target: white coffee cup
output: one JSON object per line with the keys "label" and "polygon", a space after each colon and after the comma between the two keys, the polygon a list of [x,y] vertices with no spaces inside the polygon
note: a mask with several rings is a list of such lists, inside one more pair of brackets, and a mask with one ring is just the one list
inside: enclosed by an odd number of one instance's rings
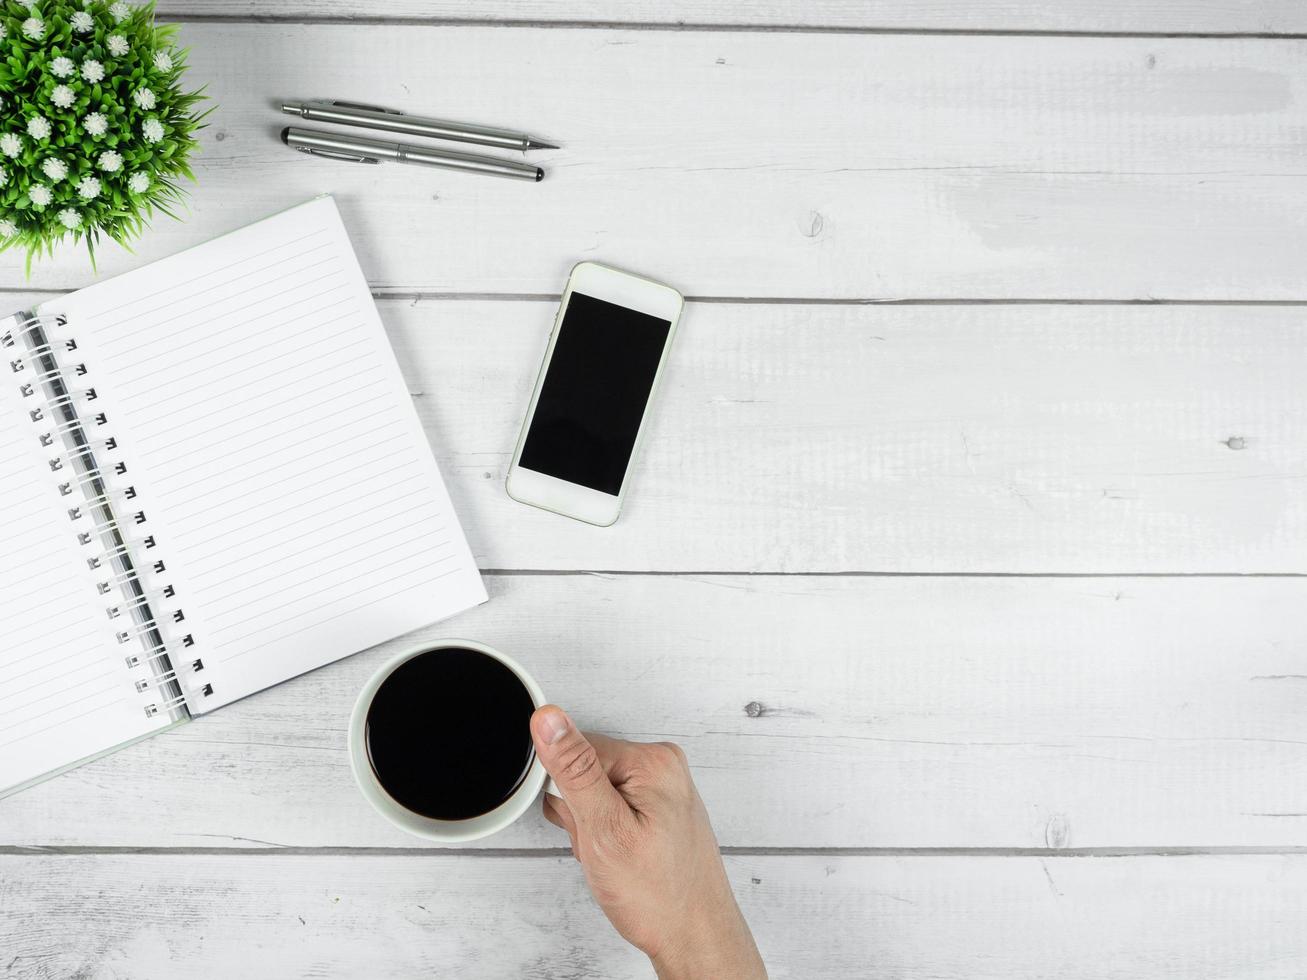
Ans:
{"label": "white coffee cup", "polygon": [[366,721],[373,698],[384,682],[399,666],[420,655],[446,649],[474,650],[499,661],[509,668],[523,684],[537,707],[546,703],[543,693],[535,681],[521,665],[506,655],[484,644],[464,639],[444,639],[415,645],[397,654],[376,671],[362,689],[352,712],[348,735],[348,749],[352,773],[363,795],[379,813],[396,826],[420,837],[444,843],[460,843],[482,838],[504,829],[525,813],[548,782],[550,792],[556,792],[538,758],[534,759],[524,780],[510,797],[494,809],[479,816],[461,820],[442,820],[418,814],[395,801],[381,785],[369,761],[366,740]]}

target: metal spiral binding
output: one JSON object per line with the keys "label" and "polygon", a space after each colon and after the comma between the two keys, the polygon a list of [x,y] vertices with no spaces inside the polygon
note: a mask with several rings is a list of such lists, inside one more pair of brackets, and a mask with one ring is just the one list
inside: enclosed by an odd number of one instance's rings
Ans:
{"label": "metal spiral binding", "polygon": [[211,683],[185,690],[180,681],[203,672],[203,660],[188,649],[195,645],[195,637],[184,629],[185,613],[175,602],[176,591],[171,583],[156,585],[152,581],[167,573],[164,561],[145,558],[145,552],[157,546],[144,510],[131,506],[137,495],[135,484],[110,485],[127,473],[126,463],[117,458],[117,439],[101,434],[111,421],[95,404],[99,394],[83,380],[92,372],[80,360],[65,369],[58,358],[78,351],[77,339],[64,336],[67,318],[30,315],[14,319],[0,336],[0,371],[6,364],[15,379],[41,446],[49,452],[48,463],[60,497],[80,499],[66,508],[99,596],[122,598],[105,608],[118,644],[140,643],[141,652],[124,655],[124,667],[137,673],[133,688],[147,699],[143,709],[149,718],[164,714],[185,718],[194,699],[213,695]]}

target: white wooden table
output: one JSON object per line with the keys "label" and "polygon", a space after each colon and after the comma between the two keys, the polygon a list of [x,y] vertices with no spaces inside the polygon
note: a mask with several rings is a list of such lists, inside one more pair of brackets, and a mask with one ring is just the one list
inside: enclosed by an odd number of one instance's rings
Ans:
{"label": "white wooden table", "polygon": [[[737,5],[703,0],[161,0],[216,102],[188,221],[159,223],[134,256],[106,250],[101,274],[132,267],[326,190],[336,194],[493,597],[491,603],[422,635],[468,634],[513,652],[587,725],[623,736],[681,741],[713,815],[736,890],[775,978],[1303,977],[1307,964],[1307,7],[1296,0],[976,0],[755,0]],[[390,829],[354,791],[343,746],[348,707],[387,649],[371,650],[0,803],[0,978],[643,977],[649,970],[603,923],[560,836],[536,814],[479,847],[435,849]],[[502,493],[505,468],[568,267],[589,256],[665,278],[692,297],[629,508],[616,528],[597,530],[516,505]],[[524,128],[566,146],[538,157],[550,175],[539,185],[299,159],[280,145],[275,98],[336,96]],[[0,261],[8,308],[94,278],[81,255],[67,254],[22,279],[20,258]]]}

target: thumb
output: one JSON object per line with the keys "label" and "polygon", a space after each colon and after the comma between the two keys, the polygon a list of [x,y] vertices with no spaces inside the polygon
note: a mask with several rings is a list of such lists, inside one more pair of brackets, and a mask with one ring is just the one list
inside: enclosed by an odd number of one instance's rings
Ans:
{"label": "thumb", "polygon": [[534,711],[530,727],[537,755],[545,769],[557,784],[577,824],[582,827],[595,825],[598,821],[615,816],[626,804],[612,785],[599,759],[596,749],[577,728],[565,712],[555,705],[546,705]]}

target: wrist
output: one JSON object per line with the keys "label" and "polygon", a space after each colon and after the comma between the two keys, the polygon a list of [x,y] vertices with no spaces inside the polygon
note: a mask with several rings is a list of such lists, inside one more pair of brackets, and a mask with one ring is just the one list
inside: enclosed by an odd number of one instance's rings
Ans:
{"label": "wrist", "polygon": [[650,959],[659,980],[767,980],[766,971],[747,925],[736,907],[732,907],[731,914],[723,917],[724,921],[712,922],[701,918],[693,919],[689,927],[674,939],[664,943],[657,952],[650,954]]}

